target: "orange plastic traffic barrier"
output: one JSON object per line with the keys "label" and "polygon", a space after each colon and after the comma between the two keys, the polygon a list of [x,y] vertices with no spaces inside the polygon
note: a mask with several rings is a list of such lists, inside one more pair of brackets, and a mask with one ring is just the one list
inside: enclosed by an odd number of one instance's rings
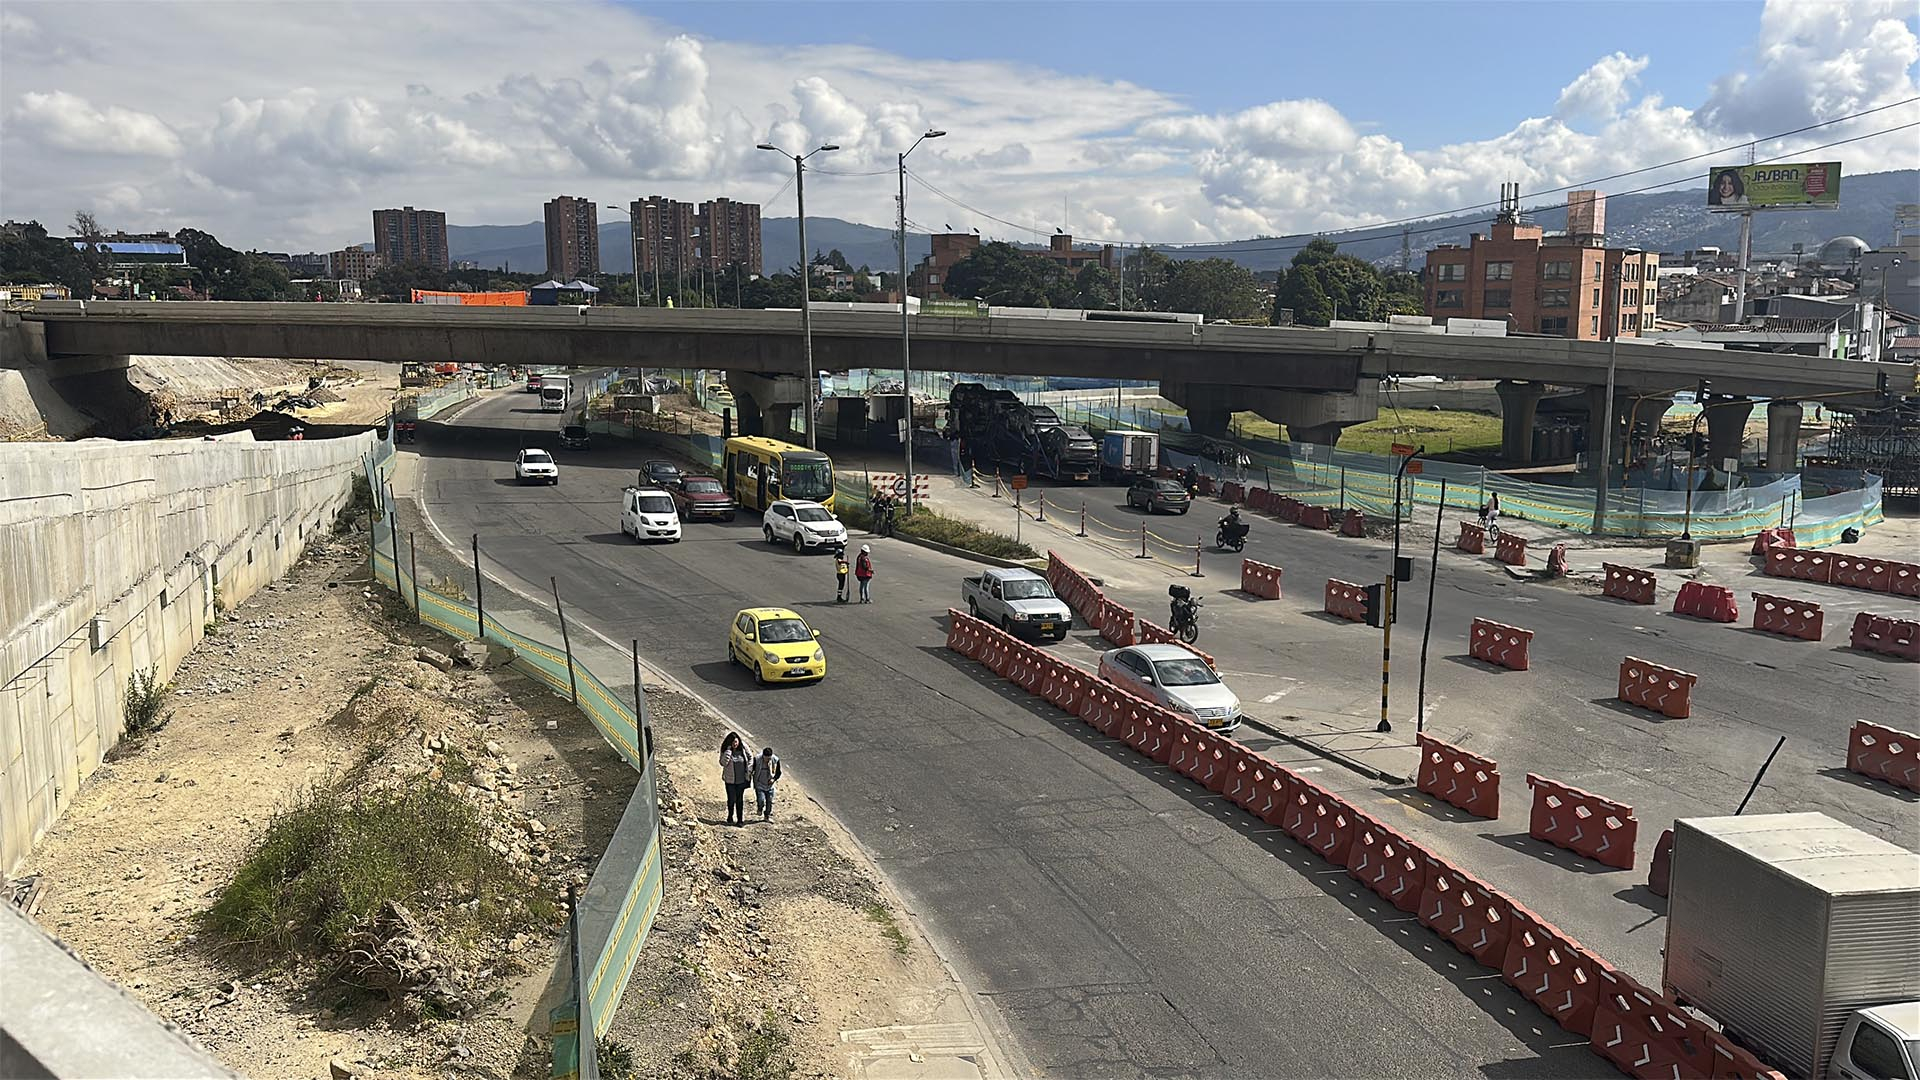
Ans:
{"label": "orange plastic traffic barrier", "polygon": [[1764,555],[1774,547],[1792,548],[1796,546],[1794,531],[1790,528],[1764,528],[1756,535],[1751,554],[1756,555]]}
{"label": "orange plastic traffic barrier", "polygon": [[1424,733],[1416,736],[1422,759],[1416,777],[1417,789],[1478,817],[1496,819],[1499,815],[1499,792],[1500,778],[1497,762],[1461,749]]}
{"label": "orange plastic traffic barrier", "polygon": [[1364,815],[1355,815],[1354,826],[1346,860],[1349,875],[1402,911],[1417,912],[1423,890],[1428,853],[1398,833]]}
{"label": "orange plastic traffic barrier", "polygon": [[1847,769],[1874,779],[1884,780],[1909,791],[1920,793],[1920,735],[1857,720],[1850,731],[1848,743]]}
{"label": "orange plastic traffic barrier", "polygon": [[1599,989],[1590,1037],[1590,1048],[1628,1075],[1642,1080],[1672,1080],[1676,1077],[1708,1077],[1714,1067],[1711,1032],[1705,1024],[1624,974],[1608,966],[1594,970]]}
{"label": "orange plastic traffic barrier", "polygon": [[1606,562],[1603,566],[1604,575],[1603,594],[1637,604],[1654,604],[1657,586],[1655,575],[1650,571]]}
{"label": "orange plastic traffic barrier", "polygon": [[1831,582],[1836,585],[1882,592],[1889,592],[1893,564],[1886,560],[1866,558],[1843,554],[1837,554],[1832,557]]}
{"label": "orange plastic traffic barrier", "polygon": [[1363,622],[1367,619],[1366,603],[1367,599],[1366,590],[1357,584],[1331,579],[1326,582],[1324,607],[1326,612],[1352,621]]}
{"label": "orange plastic traffic barrier", "polygon": [[1856,615],[1850,638],[1850,647],[1912,661],[1920,661],[1920,622],[1861,612]]}
{"label": "orange plastic traffic barrier", "polygon": [[1429,853],[1418,917],[1420,921],[1460,950],[1482,964],[1498,970],[1503,965],[1512,927],[1512,902],[1499,892]]}
{"label": "orange plastic traffic barrier", "polygon": [[1197,478],[1196,486],[1200,494],[1211,496],[1215,490],[1215,481],[1211,476],[1203,474]]}
{"label": "orange plastic traffic barrier", "polygon": [[1341,520],[1340,531],[1343,536],[1354,537],[1363,537],[1365,533],[1365,521],[1364,514],[1359,509],[1347,509]]}
{"label": "orange plastic traffic barrier", "polygon": [[1220,735],[1196,724],[1189,724],[1178,735],[1176,752],[1168,762],[1177,772],[1217,793],[1226,772],[1226,757],[1221,745],[1227,741]]}
{"label": "orange plastic traffic barrier", "polygon": [[1502,533],[1497,539],[1495,560],[1508,565],[1523,567],[1527,564],[1527,539],[1510,533]]}
{"label": "orange plastic traffic barrier", "polygon": [[1690,716],[1692,691],[1698,679],[1697,675],[1629,656],[1623,659],[1620,667],[1617,694],[1619,700],[1659,712],[1672,719],[1684,719]]}
{"label": "orange plastic traffic barrier", "polygon": [[1533,793],[1529,836],[1621,869],[1631,869],[1634,864],[1637,823],[1631,806],[1533,774],[1528,774],[1526,780]]}
{"label": "orange plastic traffic barrier", "polygon": [[1307,781],[1300,781],[1292,786],[1283,826],[1289,835],[1304,844],[1329,861],[1344,866],[1348,846],[1351,841],[1353,814],[1351,808],[1343,799]]}
{"label": "orange plastic traffic barrier", "polygon": [[1282,568],[1243,558],[1241,573],[1241,590],[1254,596],[1276,600],[1282,598]]}
{"label": "orange plastic traffic barrier", "polygon": [[1675,598],[1674,613],[1718,622],[1729,623],[1737,621],[1738,617],[1737,599],[1730,587],[1690,581],[1683,583]]}
{"label": "orange plastic traffic barrier", "polygon": [[1485,529],[1480,525],[1462,521],[1460,525],[1460,530],[1456,545],[1458,551],[1473,554],[1485,554]]}
{"label": "orange plastic traffic barrier", "polygon": [[1221,498],[1228,503],[1238,503],[1244,500],[1244,486],[1237,482],[1228,481],[1222,483],[1220,487]]}
{"label": "orange plastic traffic barrier", "polygon": [[1330,511],[1324,507],[1303,504],[1300,510],[1298,522],[1301,526],[1311,529],[1325,531],[1334,527]]}
{"label": "orange plastic traffic barrier", "polygon": [[1598,998],[1598,982],[1594,968],[1607,966],[1580,944],[1535,913],[1516,903],[1511,906],[1512,929],[1502,967],[1502,979],[1567,1030],[1583,1036],[1590,1034]]}
{"label": "orange plastic traffic barrier", "polygon": [[1286,816],[1289,811],[1293,788],[1301,782],[1298,776],[1285,768],[1269,762],[1263,762],[1263,773],[1255,778],[1255,791],[1247,804],[1247,809],[1268,825],[1283,828]]}
{"label": "orange plastic traffic barrier", "polygon": [[1823,583],[1831,583],[1832,558],[1825,553],[1794,548],[1775,547],[1768,550],[1765,555],[1764,571],[1767,575]]}
{"label": "orange plastic traffic barrier", "polygon": [[1150,706],[1147,713],[1148,733],[1141,747],[1142,752],[1153,758],[1157,763],[1168,764],[1177,747],[1177,736],[1195,726],[1165,710]]}
{"label": "orange plastic traffic barrier", "polygon": [[1298,500],[1288,496],[1280,496],[1278,500],[1278,508],[1280,520],[1288,522],[1298,522],[1305,505]]}
{"label": "orange plastic traffic barrier", "polygon": [[1259,756],[1240,743],[1230,740],[1222,740],[1226,758],[1223,768],[1224,775],[1219,793],[1244,809],[1252,799],[1257,789],[1256,782],[1260,775]]}
{"label": "orange plastic traffic barrier", "polygon": [[1103,638],[1117,646],[1130,646],[1138,642],[1133,611],[1115,602],[1102,597],[1098,604],[1099,632]]}
{"label": "orange plastic traffic barrier", "polygon": [[1808,641],[1821,641],[1824,629],[1824,615],[1821,605],[1814,602],[1753,592],[1754,612],[1753,629]]}
{"label": "orange plastic traffic barrier", "polygon": [[1920,597],[1920,564],[1903,562],[1889,564],[1889,582],[1887,591],[1892,594],[1910,597]]}
{"label": "orange plastic traffic barrier", "polygon": [[1265,512],[1270,511],[1273,505],[1273,493],[1267,488],[1255,486],[1248,489],[1247,496],[1247,505],[1254,510]]}
{"label": "orange plastic traffic barrier", "polygon": [[1530,669],[1530,643],[1533,636],[1532,631],[1491,621],[1483,618],[1475,618],[1470,625],[1470,656],[1510,670],[1525,671]]}

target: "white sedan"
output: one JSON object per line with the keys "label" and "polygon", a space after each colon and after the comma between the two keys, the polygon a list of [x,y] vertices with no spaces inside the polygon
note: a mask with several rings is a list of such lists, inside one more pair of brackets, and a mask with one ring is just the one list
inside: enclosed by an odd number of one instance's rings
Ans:
{"label": "white sedan", "polygon": [[768,507],[763,517],[763,538],[770,544],[788,543],[797,553],[819,548],[832,548],[847,543],[847,530],[822,504],[801,500],[777,500]]}
{"label": "white sedan", "polygon": [[1102,655],[1098,670],[1100,678],[1136,696],[1162,706],[1213,729],[1229,732],[1239,727],[1242,719],[1241,702],[1203,658],[1178,644],[1143,644],[1111,650]]}
{"label": "white sedan", "polygon": [[515,477],[521,483],[545,483],[557,486],[559,480],[557,464],[549,453],[542,449],[523,449],[518,454],[515,464]]}

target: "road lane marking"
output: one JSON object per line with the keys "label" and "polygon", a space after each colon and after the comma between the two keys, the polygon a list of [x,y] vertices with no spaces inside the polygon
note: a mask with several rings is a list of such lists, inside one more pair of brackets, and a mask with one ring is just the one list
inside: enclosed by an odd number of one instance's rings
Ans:
{"label": "road lane marking", "polygon": [[1270,704],[1278,701],[1301,687],[1300,680],[1283,676],[1277,676],[1289,684],[1261,698],[1259,703]]}

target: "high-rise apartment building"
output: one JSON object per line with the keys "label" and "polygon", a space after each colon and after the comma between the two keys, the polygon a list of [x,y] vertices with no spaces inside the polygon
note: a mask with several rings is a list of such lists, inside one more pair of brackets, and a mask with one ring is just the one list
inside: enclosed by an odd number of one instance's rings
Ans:
{"label": "high-rise apartment building", "polygon": [[724,197],[701,203],[698,220],[700,257],[708,270],[718,273],[736,265],[749,274],[756,275],[762,273],[762,252],[759,204],[739,203]]}
{"label": "high-rise apartment building", "polygon": [[589,199],[561,195],[545,204],[546,271],[549,277],[565,282],[598,275],[600,271],[600,258],[596,204]]}
{"label": "high-rise apartment building", "polygon": [[648,275],[658,274],[663,280],[676,280],[697,268],[697,209],[695,205],[660,196],[650,196],[630,203],[630,212],[637,234],[637,255],[640,273]]}
{"label": "high-rise apartment building", "polygon": [[326,276],[338,280],[364,281],[385,264],[382,256],[357,245],[326,254]]}
{"label": "high-rise apartment building", "polygon": [[399,209],[373,210],[375,252],[389,265],[401,263],[419,263],[443,269],[450,266],[447,242],[446,214],[442,211],[419,210],[409,206]]}

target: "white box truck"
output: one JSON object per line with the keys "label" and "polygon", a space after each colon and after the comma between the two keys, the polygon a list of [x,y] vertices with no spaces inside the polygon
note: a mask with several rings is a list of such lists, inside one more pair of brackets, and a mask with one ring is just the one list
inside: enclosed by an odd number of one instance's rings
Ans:
{"label": "white box truck", "polygon": [[1920,880],[1920,855],[1818,813],[1678,819],[1674,827],[1663,987],[1665,994],[1712,1017],[1730,1037],[1790,1077],[1920,1080]]}

